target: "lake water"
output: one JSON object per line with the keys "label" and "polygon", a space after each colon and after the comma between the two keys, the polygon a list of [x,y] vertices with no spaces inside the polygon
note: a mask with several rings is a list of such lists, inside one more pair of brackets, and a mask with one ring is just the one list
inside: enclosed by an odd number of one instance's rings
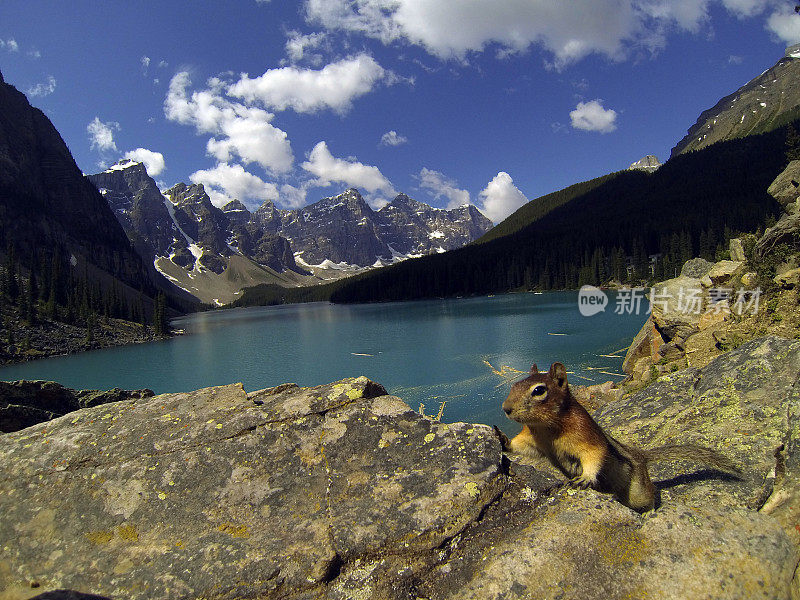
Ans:
{"label": "lake water", "polygon": [[174,327],[185,329],[188,335],[157,342],[83,353],[0,368],[0,380],[33,379],[53,380],[75,389],[152,388],[156,393],[185,391],[242,381],[247,392],[291,382],[307,387],[365,374],[416,409],[424,403],[426,414],[436,415],[445,401],[442,417],[444,422],[467,421],[500,425],[510,432],[515,431],[500,408],[510,383],[524,376],[535,362],[542,371],[558,360],[567,366],[572,383],[587,384],[619,379],[625,349],[646,319],[646,314],[614,314],[614,295],[610,293],[609,310],[590,317],[580,316],[577,292],[512,294],[478,298],[367,305],[335,305],[324,303],[226,310],[189,315],[172,322]]}

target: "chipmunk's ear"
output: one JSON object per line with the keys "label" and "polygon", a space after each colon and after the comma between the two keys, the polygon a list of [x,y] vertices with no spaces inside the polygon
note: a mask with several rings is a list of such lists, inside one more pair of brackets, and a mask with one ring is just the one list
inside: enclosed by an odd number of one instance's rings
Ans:
{"label": "chipmunk's ear", "polygon": [[567,384],[567,374],[565,366],[562,363],[558,362],[552,364],[549,373],[550,376],[556,383],[561,389],[566,388]]}
{"label": "chipmunk's ear", "polygon": [[536,364],[533,364],[530,371],[530,374],[537,374],[539,373],[538,368]]}

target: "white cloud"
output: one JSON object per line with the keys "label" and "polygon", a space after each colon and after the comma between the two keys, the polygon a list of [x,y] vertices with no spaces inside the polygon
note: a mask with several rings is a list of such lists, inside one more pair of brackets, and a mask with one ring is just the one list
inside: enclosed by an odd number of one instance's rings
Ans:
{"label": "white cloud", "polygon": [[730,12],[740,18],[750,17],[758,15],[764,12],[771,0],[722,0],[722,2]]}
{"label": "white cloud", "polygon": [[494,43],[499,46],[498,57],[524,51],[532,45],[539,45],[553,56],[553,64],[560,68],[594,53],[615,60],[623,59],[639,46],[655,51],[665,45],[667,33],[673,29],[697,32],[710,21],[709,6],[717,1],[738,18],[757,16],[774,0],[571,0],[567,2],[548,0],[463,0],[459,2],[436,0],[306,0],[306,19],[327,29],[357,32],[388,44],[399,40],[424,47],[429,53],[444,59],[464,59],[469,52],[481,52]]}
{"label": "white cloud", "polygon": [[40,83],[33,86],[26,91],[29,96],[40,97],[47,96],[55,92],[56,86],[56,79],[50,74],[46,83]]}
{"label": "white cloud", "polygon": [[390,146],[394,147],[402,145],[408,142],[408,138],[400,134],[393,130],[387,132],[382,135],[380,144],[383,146]]}
{"label": "white cloud", "polygon": [[280,192],[279,202],[282,207],[290,209],[300,208],[306,205],[307,192],[310,182],[305,182],[298,187],[288,184],[281,185]]}
{"label": "white cloud", "polygon": [[326,42],[327,34],[319,32],[308,34],[302,34],[296,30],[292,30],[287,33],[286,51],[290,62],[297,63],[303,60],[307,60],[316,65],[320,65],[323,59],[322,55],[310,51],[318,48]]}
{"label": "white cloud", "polygon": [[554,2],[550,0],[508,0],[449,2],[433,0],[306,0],[306,12],[308,20],[330,29],[357,31],[387,43],[401,39],[423,47],[440,58],[463,58],[469,51],[481,51],[494,42],[507,51],[521,52],[533,44],[540,44],[555,56],[557,64],[565,64],[595,52],[616,58],[622,54],[624,42],[638,41],[645,17],[634,6],[632,0],[571,0],[567,2]]}
{"label": "white cloud", "polygon": [[19,45],[15,39],[9,39],[7,40],[0,40],[0,49],[5,49],[11,52],[19,52]]}
{"label": "white cloud", "polygon": [[146,56],[142,56],[140,60],[141,65],[143,73],[146,74],[150,65],[151,61],[150,57]]}
{"label": "white cloud", "polygon": [[570,112],[571,123],[573,128],[588,131],[593,131],[603,133],[608,133],[616,130],[616,124],[617,112],[611,109],[605,109],[602,104],[602,100],[599,99],[588,102],[579,102],[575,110]]}
{"label": "white cloud", "polygon": [[365,165],[353,159],[342,159],[332,156],[325,141],[321,141],[312,150],[309,155],[308,160],[302,163],[302,168],[317,177],[314,184],[325,187],[335,182],[362,189],[371,195],[371,202],[374,206],[381,201],[385,203],[385,196],[396,197],[397,193],[391,183],[380,171],[376,166]]}
{"label": "white cloud", "polygon": [[508,173],[500,171],[487,185],[485,189],[480,192],[482,203],[481,211],[494,223],[499,223],[523,205],[528,202],[527,198],[513,183],[512,177]]}
{"label": "white cloud", "polygon": [[389,73],[370,56],[363,53],[351,58],[341,60],[327,65],[319,70],[299,68],[295,66],[290,66],[268,70],[261,76],[252,79],[244,73],[239,80],[228,88],[228,94],[252,103],[259,103],[270,109],[279,110],[291,109],[299,113],[309,113],[328,108],[340,113],[346,112],[351,108],[353,100],[370,92],[377,83],[388,78]]}
{"label": "white cloud", "polygon": [[257,207],[267,199],[277,200],[279,194],[275,184],[266,182],[257,176],[248,172],[240,164],[219,163],[212,169],[196,171],[190,175],[190,180],[194,183],[203,184],[214,205],[221,208],[233,199],[237,199],[251,207]]}
{"label": "white cloud", "polygon": [[447,209],[456,208],[470,203],[470,195],[468,191],[456,187],[457,183],[440,172],[423,167],[418,176],[420,183],[420,187],[431,192],[434,198],[438,200],[439,198],[444,197],[448,199]]}
{"label": "white cloud", "polygon": [[119,123],[115,122],[103,122],[96,116],[87,126],[87,130],[91,145],[91,149],[97,149],[101,152],[117,151],[116,143],[113,138],[114,131],[120,129]]}
{"label": "white cloud", "polygon": [[780,40],[788,45],[791,45],[800,42],[800,16],[792,10],[786,7],[782,10],[778,10],[772,13],[768,19],[766,27],[771,32]]}
{"label": "white cloud", "polygon": [[137,162],[143,163],[148,174],[152,177],[160,175],[165,170],[165,160],[162,153],[156,152],[141,147],[124,153],[123,158],[131,159]]}
{"label": "white cloud", "polygon": [[255,162],[273,174],[289,172],[295,159],[286,133],[271,124],[274,115],[262,109],[246,106],[223,97],[224,84],[215,78],[208,81],[209,88],[188,94],[187,89],[191,84],[188,72],[179,72],[172,78],[164,107],[165,114],[168,119],[183,124],[194,126],[199,134],[212,134],[207,143],[207,152],[222,162],[229,162],[238,157],[247,164]]}

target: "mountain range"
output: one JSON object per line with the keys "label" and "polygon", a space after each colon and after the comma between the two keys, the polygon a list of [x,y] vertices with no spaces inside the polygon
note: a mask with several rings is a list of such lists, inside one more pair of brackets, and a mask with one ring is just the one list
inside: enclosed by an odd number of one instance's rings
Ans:
{"label": "mountain range", "polygon": [[411,258],[458,248],[478,238],[492,227],[492,223],[472,205],[446,210],[431,207],[402,194],[378,211],[373,210],[355,188],[296,210],[280,209],[269,199],[253,212],[235,199],[220,209],[213,205],[202,184],[177,184],[162,193],[141,162],[123,160],[103,172],[87,177],[106,199],[140,255],[174,284],[206,303],[225,304],[235,299],[243,288],[263,283],[292,287],[314,284]]}

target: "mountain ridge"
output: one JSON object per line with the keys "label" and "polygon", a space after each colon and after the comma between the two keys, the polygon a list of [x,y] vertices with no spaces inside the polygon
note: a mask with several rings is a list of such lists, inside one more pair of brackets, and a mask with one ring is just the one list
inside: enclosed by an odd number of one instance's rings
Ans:
{"label": "mountain ridge", "polygon": [[[298,209],[280,209],[269,199],[253,212],[236,199],[219,208],[214,206],[202,185],[178,183],[162,193],[141,163],[123,160],[105,171],[87,177],[102,193],[142,257],[171,282],[205,302],[223,304],[236,298],[245,284],[272,283],[283,286],[309,285],[433,252],[442,252],[466,244],[490,229],[491,223],[476,208],[436,209],[402,194],[379,211],[372,210],[355,187]],[[234,268],[235,273],[226,273],[234,256],[240,256]]]}
{"label": "mountain ridge", "polygon": [[717,142],[769,131],[800,118],[800,53],[794,54],[788,52],[777,63],[730,94],[722,98],[712,107],[702,112],[693,126],[689,128],[685,137],[680,140],[671,151],[671,157],[688,152],[701,149]]}

